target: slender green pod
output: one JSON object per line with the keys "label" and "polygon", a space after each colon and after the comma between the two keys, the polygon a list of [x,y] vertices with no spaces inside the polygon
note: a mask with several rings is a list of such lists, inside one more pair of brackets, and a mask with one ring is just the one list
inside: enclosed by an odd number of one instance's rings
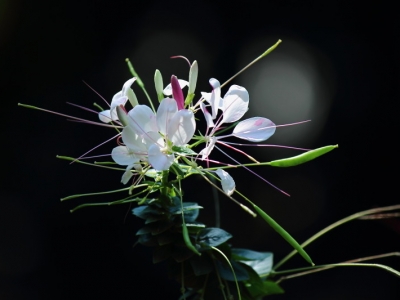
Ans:
{"label": "slender green pod", "polygon": [[290,167],[305,163],[314,159],[331,151],[336,148],[338,148],[338,145],[330,145],[328,146],[327,146],[308,151],[299,155],[293,157],[277,160],[272,161],[268,163],[268,165],[276,167]]}
{"label": "slender green pod", "polygon": [[301,256],[309,263],[313,266],[315,265],[312,261],[310,257],[295,239],[285,230],[274,220],[268,215],[260,208],[257,205],[253,204],[253,206],[256,211],[267,223],[285,239],[294,249],[298,251]]}
{"label": "slender green pod", "polygon": [[[190,239],[187,227],[185,222],[183,218],[182,221],[182,232],[184,241],[187,248],[194,252],[196,254],[200,256],[201,254],[192,243]],[[183,212],[182,210],[182,214],[183,216]]]}

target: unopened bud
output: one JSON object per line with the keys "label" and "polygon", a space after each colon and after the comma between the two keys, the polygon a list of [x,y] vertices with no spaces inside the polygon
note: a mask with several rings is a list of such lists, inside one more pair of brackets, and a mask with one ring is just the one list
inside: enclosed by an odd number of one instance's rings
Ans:
{"label": "unopened bud", "polygon": [[163,91],[163,81],[161,73],[158,69],[155,72],[154,78],[155,86],[156,91],[159,102],[160,101],[164,98]]}
{"label": "unopened bud", "polygon": [[198,66],[197,61],[194,61],[191,66],[190,68],[189,75],[189,85],[188,94],[194,94],[194,93],[196,86],[198,75]]}

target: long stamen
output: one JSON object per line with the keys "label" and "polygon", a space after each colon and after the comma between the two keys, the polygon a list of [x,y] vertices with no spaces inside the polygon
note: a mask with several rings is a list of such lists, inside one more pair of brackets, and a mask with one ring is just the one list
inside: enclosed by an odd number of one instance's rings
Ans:
{"label": "long stamen", "polygon": [[85,123],[95,125],[112,128],[121,128],[123,127],[112,125],[110,125],[102,123],[91,121],[84,119],[56,112],[45,109],[39,107],[18,103],[18,106],[21,106],[27,108],[34,109],[57,115],[58,115],[69,118]]}
{"label": "long stamen", "polygon": [[70,102],[65,102],[69,105],[74,106],[79,108],[93,113],[98,114],[99,112],[89,108],[75,104]]}
{"label": "long stamen", "polygon": [[102,96],[87,83],[84,81],[82,82],[87,86],[96,94],[110,107],[110,105],[104,97]]}
{"label": "long stamen", "polygon": [[189,68],[191,66],[190,61],[184,56],[179,55],[175,56],[172,56],[169,58],[173,59],[177,58],[181,58],[185,60],[187,60],[185,61],[189,64]]}
{"label": "long stamen", "polygon": [[102,157],[111,156],[111,154],[103,154],[101,155],[90,156],[82,157],[81,156],[80,160],[87,159],[97,158]]}
{"label": "long stamen", "polygon": [[220,151],[220,152],[224,154],[229,158],[239,165],[240,166],[244,168],[262,180],[282,193],[290,197],[290,195],[282,190],[265,179],[247,167],[240,163],[232,157],[230,156],[222,150],[216,146],[214,147]]}
{"label": "long stamen", "polygon": [[223,142],[219,141],[216,142],[219,143],[225,146],[234,150],[235,151],[240,153],[244,155],[251,160],[256,163],[261,163],[255,159],[254,158],[243,151],[227,144]]}
{"label": "long stamen", "polygon": [[109,139],[101,143],[88,151],[80,156],[80,157],[77,158],[70,163],[71,164],[78,160],[79,160],[85,156],[87,154],[91,152],[99,147],[112,140],[120,135],[121,134],[118,134]]}
{"label": "long stamen", "polygon": [[[304,151],[309,151],[313,149],[311,149],[303,148],[287,146],[282,145],[266,144],[246,144],[227,142],[225,141],[222,143],[226,144],[240,146],[248,146],[265,147],[272,147],[290,149]],[[221,143],[220,141],[219,143]]]}

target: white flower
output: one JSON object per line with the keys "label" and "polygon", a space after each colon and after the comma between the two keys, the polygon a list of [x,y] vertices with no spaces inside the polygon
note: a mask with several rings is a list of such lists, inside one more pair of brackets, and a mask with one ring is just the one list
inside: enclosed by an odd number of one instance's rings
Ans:
{"label": "white flower", "polygon": [[[156,171],[168,170],[174,160],[172,146],[184,146],[192,139],[196,127],[194,115],[191,111],[184,109],[178,110],[177,102],[171,98],[164,98],[161,102],[156,115],[147,105],[136,105],[128,114],[128,125],[122,130],[122,139],[124,143],[128,148],[127,153],[131,150],[133,155],[143,161],[148,161]],[[125,152],[121,156],[128,156]],[[117,159],[113,159],[118,163]]]}
{"label": "white flower", "polygon": [[[259,117],[255,117],[247,119],[238,123],[231,134],[223,136],[213,136],[220,129],[222,124],[227,123],[232,123],[237,121],[247,112],[249,103],[249,96],[247,90],[243,87],[236,85],[231,86],[222,100],[219,94],[221,94],[219,81],[213,78],[209,81],[214,90],[210,93],[202,93],[203,98],[208,102],[211,107],[212,113],[209,113],[205,104],[200,102],[200,107],[204,115],[207,122],[207,132],[205,136],[207,142],[205,147],[200,153],[202,156],[202,160],[207,159],[214,147],[216,142],[224,137],[233,136],[253,142],[264,141],[274,134],[276,126],[273,122],[266,118]],[[218,110],[222,110],[222,116],[220,116],[215,125],[213,120],[217,119]],[[212,128],[209,133],[210,128]]]}
{"label": "white flower", "polygon": [[109,123],[113,121],[118,121],[118,117],[116,109],[116,107],[121,105],[124,106],[128,100],[129,100],[133,107],[137,105],[138,103],[136,96],[131,88],[131,86],[134,82],[136,79],[136,77],[134,77],[125,82],[121,91],[117,93],[113,96],[109,110],[105,110],[99,113],[99,118],[102,122]]}

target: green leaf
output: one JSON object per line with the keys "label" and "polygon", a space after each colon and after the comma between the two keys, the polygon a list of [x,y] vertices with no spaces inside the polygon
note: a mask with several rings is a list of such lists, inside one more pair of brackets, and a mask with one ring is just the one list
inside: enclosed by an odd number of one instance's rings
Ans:
{"label": "green leaf", "polygon": [[184,172],[177,163],[173,163],[170,168],[170,171],[174,172],[173,173],[179,177],[183,178],[185,174]]}
{"label": "green leaf", "polygon": [[157,235],[166,231],[175,225],[173,222],[169,221],[159,221],[161,222],[156,222],[145,225],[150,228],[150,231],[152,235]]}
{"label": "green leaf", "polygon": [[293,248],[297,250],[302,257],[309,263],[314,266],[314,264],[311,259],[310,257],[295,239],[285,230],[274,220],[255,204],[253,204],[253,206],[256,211],[267,223],[285,239]]}
{"label": "green leaf", "polygon": [[269,252],[265,252],[266,256],[264,258],[257,260],[249,260],[243,261],[241,262],[251,267],[260,275],[265,275],[270,273],[272,269],[273,265],[273,254]]}
{"label": "green leaf", "polygon": [[329,145],[331,146],[327,146],[312,150],[306,152],[296,156],[288,158],[277,160],[272,161],[268,163],[268,165],[276,167],[290,167],[305,163],[314,159],[333,150],[333,149],[338,148],[338,145]]}
{"label": "green leaf", "polygon": [[199,276],[211,273],[214,269],[213,263],[209,261],[209,257],[208,256],[204,256],[198,257],[200,256],[195,256],[190,260],[190,264],[196,276]]}
{"label": "green leaf", "polygon": [[[186,222],[194,222],[197,218],[199,214],[199,209],[203,208],[196,203],[190,202],[185,202],[181,204],[183,205],[183,211],[184,217]],[[171,214],[178,215],[178,214],[182,214],[182,209],[180,205],[178,206],[179,205],[170,208],[170,210]]]}
{"label": "green leaf", "polygon": [[232,256],[235,260],[239,260],[243,261],[248,260],[262,260],[269,256],[273,255],[272,254],[271,252],[259,252],[247,249],[236,248],[232,248]]}
{"label": "green leaf", "polygon": [[144,205],[140,206],[139,206],[133,209],[132,208],[132,213],[136,216],[143,219],[147,219],[150,216],[161,215],[161,212],[156,208],[152,206]]}
{"label": "green leaf", "polygon": [[244,265],[244,269],[245,267],[249,276],[249,279],[244,282],[244,285],[252,297],[251,299],[261,297],[266,295],[266,293],[264,285],[264,280],[261,278],[259,276],[251,267]]}
{"label": "green leaf", "polygon": [[198,241],[202,246],[211,247],[215,247],[221,244],[222,244],[232,237],[232,235],[225,231],[219,228],[207,228],[202,230],[199,234],[197,242]]}
{"label": "green leaf", "polygon": [[[235,281],[235,276],[234,276],[230,267],[226,262],[224,262],[217,260],[216,262],[216,266],[219,273],[222,278],[229,281]],[[236,280],[239,281],[249,280],[249,275],[246,269],[239,263],[231,260],[231,264],[234,270],[236,276]]]}
{"label": "green leaf", "polygon": [[155,247],[153,254],[153,263],[158,263],[167,259],[170,257],[171,257],[172,251],[172,245],[168,244],[170,245],[165,245],[157,247]]}
{"label": "green leaf", "polygon": [[140,235],[138,241],[139,243],[145,246],[151,247],[156,246],[158,245],[157,238],[153,236],[150,234],[142,234],[144,235]]}
{"label": "green leaf", "polygon": [[266,280],[264,283],[264,286],[267,293],[265,295],[279,294],[283,294],[284,292],[284,290],[275,282],[270,280]]}
{"label": "green leaf", "polygon": [[168,231],[156,236],[157,240],[157,241],[160,246],[169,244],[175,242],[178,238],[179,235],[172,233],[169,231]]}
{"label": "green leaf", "polygon": [[195,155],[198,154],[191,149],[187,147],[181,146],[183,147],[176,146],[172,146],[172,151],[173,151],[178,154],[183,156],[190,155]]}
{"label": "green leaf", "polygon": [[180,262],[184,261],[194,256],[195,253],[199,255],[202,255],[198,252],[195,252],[192,248],[188,248],[188,246],[187,245],[183,246],[177,246],[175,243],[174,249],[172,255],[172,259],[173,257],[175,261]]}
{"label": "green leaf", "polygon": [[203,223],[197,222],[192,222],[190,223],[186,223],[187,228],[189,233],[193,234],[197,234],[206,227]]}

